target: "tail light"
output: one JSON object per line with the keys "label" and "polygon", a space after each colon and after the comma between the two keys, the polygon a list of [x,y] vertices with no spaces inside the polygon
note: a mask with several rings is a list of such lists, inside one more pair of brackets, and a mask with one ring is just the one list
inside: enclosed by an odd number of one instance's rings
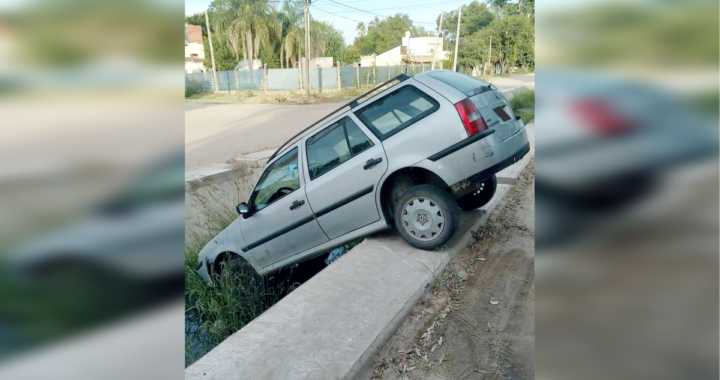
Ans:
{"label": "tail light", "polygon": [[634,123],[630,120],[619,115],[604,101],[591,99],[576,102],[572,106],[573,111],[591,128],[597,133],[605,135],[612,135],[628,131],[632,127]]}
{"label": "tail light", "polygon": [[486,122],[471,100],[468,98],[455,104],[455,106],[469,136],[473,136],[481,131],[489,129]]}

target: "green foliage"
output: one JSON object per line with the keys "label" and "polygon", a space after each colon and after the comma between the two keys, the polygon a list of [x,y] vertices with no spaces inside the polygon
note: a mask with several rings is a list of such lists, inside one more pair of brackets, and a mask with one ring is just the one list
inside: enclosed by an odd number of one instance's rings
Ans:
{"label": "green foliage", "polygon": [[[472,68],[482,69],[484,65],[500,62],[503,73],[507,73],[512,66],[518,66],[524,69],[534,68],[534,16],[532,12],[532,2],[530,8],[524,7],[519,8],[517,4],[507,4],[501,1],[492,3],[492,10],[484,4],[472,3],[462,10],[460,47],[458,51],[458,70],[472,72]],[[443,23],[446,38],[450,39],[452,47],[457,24],[457,10],[448,13],[447,23]],[[450,63],[454,57],[452,51]]]}
{"label": "green foliage", "polygon": [[[495,16],[485,4],[480,4],[476,1],[475,1],[464,7],[463,5],[460,32],[461,37],[467,37],[481,29],[486,27],[494,20]],[[455,35],[457,31],[457,22],[458,16],[457,9],[450,12],[446,12],[444,18],[442,32],[444,36],[452,42],[455,42]],[[437,23],[440,17],[438,14]]]}
{"label": "green foliage", "polygon": [[512,109],[514,114],[520,116],[525,124],[534,119],[534,113],[535,93],[534,89],[524,89],[514,93],[513,95],[509,100]]}
{"label": "green foliage", "polygon": [[429,36],[433,34],[420,27],[414,26],[408,15],[399,13],[382,20],[376,18],[368,24],[366,33],[361,36],[356,37],[354,44],[359,55],[369,55],[375,53],[379,54],[391,49],[399,45],[406,31],[411,31],[412,37],[425,36]]}
{"label": "green foliage", "polygon": [[189,86],[190,87],[185,87],[185,97],[187,98],[198,93],[195,87]]}

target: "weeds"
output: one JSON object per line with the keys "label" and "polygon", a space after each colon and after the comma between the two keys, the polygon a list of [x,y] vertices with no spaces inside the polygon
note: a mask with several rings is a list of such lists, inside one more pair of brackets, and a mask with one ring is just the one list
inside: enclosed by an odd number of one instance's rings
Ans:
{"label": "weeds", "polygon": [[260,277],[250,268],[235,273],[231,276],[214,276],[215,285],[210,284],[200,277],[194,266],[197,262],[197,253],[188,249],[185,254],[186,322],[186,365],[191,364],[231,335],[242,328],[292,291],[297,286],[289,281],[290,273],[280,276]]}
{"label": "weeds", "polygon": [[191,197],[201,205],[199,218],[202,222],[190,225],[186,232],[185,263],[185,271],[186,365],[189,365],[265,311],[295,288],[290,282],[290,273],[269,277],[259,277],[252,268],[246,267],[230,276],[215,276],[213,285],[206,282],[195,269],[198,259],[198,253],[208,242],[237,218],[237,214],[226,204],[238,201],[244,184],[238,180],[229,190],[224,190],[219,187],[206,185],[207,191],[193,191]]}
{"label": "weeds", "polygon": [[[293,274],[293,268],[283,270],[268,277],[261,277],[249,266],[243,267],[231,276],[222,276],[214,275],[214,285],[206,282],[195,269],[198,259],[198,254],[202,248],[236,219],[237,215],[233,206],[241,201],[239,195],[249,193],[254,183],[254,177],[250,168],[243,165],[236,168],[239,179],[227,186],[202,183],[192,186],[187,201],[196,204],[199,212],[187,222],[185,256],[185,336],[186,366],[190,365],[231,335],[242,328],[299,286],[298,281],[306,281],[301,276],[315,273],[306,268]],[[359,238],[342,247],[345,252],[361,242],[365,238]]]}
{"label": "weeds", "polygon": [[535,93],[534,89],[526,89],[528,88],[517,91],[509,100],[510,104],[514,114],[520,116],[525,124],[529,123],[530,121],[534,120],[534,113]]}

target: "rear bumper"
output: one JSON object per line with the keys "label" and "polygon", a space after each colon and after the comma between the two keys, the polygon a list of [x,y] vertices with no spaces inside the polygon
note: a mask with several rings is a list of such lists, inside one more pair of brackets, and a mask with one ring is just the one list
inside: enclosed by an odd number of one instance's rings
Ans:
{"label": "rear bumper", "polygon": [[502,140],[498,137],[498,133],[491,133],[480,139],[438,159],[433,160],[437,155],[432,156],[414,165],[431,171],[439,176],[450,186],[454,185],[466,180],[477,180],[487,178],[511,165],[519,160],[529,152],[530,148],[526,130],[524,124],[516,133]]}
{"label": "rear bumper", "polygon": [[471,182],[484,179],[489,177],[494,174],[499,172],[508,167],[519,161],[530,151],[530,147],[529,143],[528,143],[511,156],[496,164],[482,171],[475,174],[468,178]]}

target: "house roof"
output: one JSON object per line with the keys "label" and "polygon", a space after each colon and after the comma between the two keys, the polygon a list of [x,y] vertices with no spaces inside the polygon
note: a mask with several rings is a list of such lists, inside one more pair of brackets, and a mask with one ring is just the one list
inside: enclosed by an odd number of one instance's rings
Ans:
{"label": "house roof", "polygon": [[196,43],[203,44],[202,26],[198,25],[190,24],[185,23],[185,43],[186,45],[190,43]]}

